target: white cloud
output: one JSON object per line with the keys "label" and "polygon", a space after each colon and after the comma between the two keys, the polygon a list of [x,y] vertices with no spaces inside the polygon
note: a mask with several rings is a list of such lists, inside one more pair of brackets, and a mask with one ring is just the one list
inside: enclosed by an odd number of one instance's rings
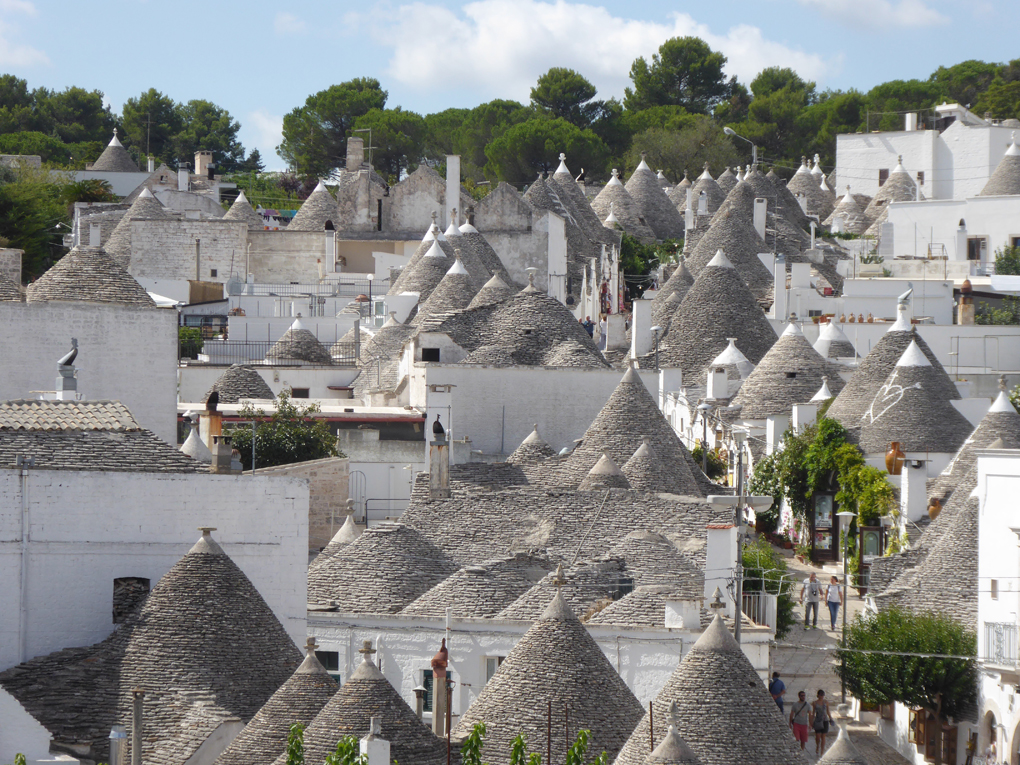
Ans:
{"label": "white cloud", "polygon": [[306,25],[303,20],[287,12],[278,12],[274,20],[274,29],[277,34],[286,35],[300,34],[306,32]]}
{"label": "white cloud", "polygon": [[25,44],[12,42],[12,40],[21,37],[20,31],[12,25],[0,21],[0,67],[29,67],[37,65],[47,65],[51,62],[44,52]]}
{"label": "white cloud", "polygon": [[798,0],[804,5],[818,9],[823,13],[851,26],[878,31],[907,27],[925,27],[944,24],[950,21],[943,14],[928,6],[924,0]]}
{"label": "white cloud", "polygon": [[553,66],[574,68],[594,83],[603,97],[620,96],[630,83],[628,75],[632,62],[639,56],[650,57],[667,38],[696,35],[727,56],[726,72],[748,83],[762,68],[775,65],[792,67],[806,79],[820,80],[832,66],[821,57],[765,38],[759,28],[743,24],[730,28],[724,35],[716,34],[687,14],[675,13],[670,24],[614,17],[606,8],[558,0],[481,0],[466,4],[459,15],[441,6],[417,2],[399,7],[392,17],[395,21],[375,27],[377,42],[394,49],[387,72],[401,82],[425,92],[449,92],[459,90],[527,100],[537,77]]}
{"label": "white cloud", "polygon": [[247,118],[243,123],[243,132],[242,141],[249,151],[255,147],[259,150],[262,160],[267,169],[282,169],[283,163],[276,153],[276,148],[282,141],[282,116],[270,113],[262,108],[248,113]]}
{"label": "white cloud", "polygon": [[38,13],[34,5],[30,0],[0,0],[0,12],[11,13],[21,13],[30,16],[34,16]]}

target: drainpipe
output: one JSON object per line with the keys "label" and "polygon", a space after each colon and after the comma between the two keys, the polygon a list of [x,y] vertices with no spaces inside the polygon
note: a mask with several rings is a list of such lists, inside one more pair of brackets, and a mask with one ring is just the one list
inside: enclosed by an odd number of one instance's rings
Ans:
{"label": "drainpipe", "polygon": [[142,765],[142,744],[143,722],[143,701],[145,694],[144,689],[137,687],[132,690],[132,735],[131,758],[131,765]]}
{"label": "drainpipe", "polygon": [[28,630],[28,573],[30,524],[28,494],[28,485],[29,469],[34,466],[34,457],[18,456],[16,463],[20,469],[21,519],[21,547],[19,637],[19,656],[22,663],[28,660],[27,634]]}

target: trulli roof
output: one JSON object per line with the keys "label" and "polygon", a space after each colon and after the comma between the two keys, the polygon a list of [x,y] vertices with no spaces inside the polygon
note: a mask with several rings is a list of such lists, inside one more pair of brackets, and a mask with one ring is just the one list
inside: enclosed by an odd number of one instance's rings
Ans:
{"label": "trulli roof", "polygon": [[601,220],[607,219],[613,213],[623,230],[647,244],[656,240],[655,234],[646,221],[640,205],[634,200],[618,177],[618,173],[614,168],[612,178],[592,201],[591,206]]}
{"label": "trulli roof", "polygon": [[118,138],[115,129],[114,134],[110,142],[98,158],[89,169],[93,171],[110,172],[139,172],[139,168],[129,153]]}
{"label": "trulli roof", "polygon": [[505,461],[511,464],[530,464],[542,461],[551,457],[555,456],[556,452],[539,435],[537,422],[532,431]]}
{"label": "trulli roof", "polygon": [[1020,151],[1013,132],[1011,142],[999,164],[979,194],[981,196],[1016,195],[1020,194]]}
{"label": "trulli roof", "polygon": [[123,304],[136,307],[155,308],[155,303],[141,285],[101,247],[91,247],[79,245],[71,250],[26,289],[26,302],[64,301]]}
{"label": "trulli roof", "polygon": [[287,230],[296,231],[324,231],[327,220],[337,225],[339,213],[337,204],[331,193],[324,184],[320,181],[312,192],[304,201],[293,218],[287,226]]}
{"label": "trulli roof", "polygon": [[766,253],[770,251],[765,242],[758,234],[748,217],[735,209],[721,210],[714,218],[711,225],[687,259],[692,274],[696,277],[721,249],[760,304],[769,305],[773,302],[773,276],[758,257],[758,253]]}
{"label": "trulli roof", "polygon": [[830,321],[820,325],[819,336],[813,345],[814,349],[822,356],[829,359],[842,358],[856,358],[856,352],[853,345],[840,327],[835,323]]}
{"label": "trulli roof", "polygon": [[235,220],[243,222],[247,224],[249,230],[258,231],[265,229],[265,222],[261,215],[256,212],[248,201],[243,189],[223,217],[224,220]]}
{"label": "trulli roof", "polygon": [[237,403],[242,399],[274,399],[275,395],[270,387],[256,370],[250,365],[234,364],[221,375],[201,400],[206,401],[214,391],[219,393],[219,402],[225,404]]}
{"label": "trulli roof", "polygon": [[682,239],[684,235],[684,220],[664,192],[660,181],[642,160],[625,185],[626,189],[642,210],[644,219],[659,240]]}
{"label": "trulli roof", "polygon": [[300,320],[296,320],[293,324],[270,349],[266,354],[265,358],[266,362],[274,364],[299,364],[332,365],[332,357],[329,351],[315,336],[312,332],[300,325]]}
{"label": "trulli roof", "polygon": [[119,221],[104,244],[105,249],[109,256],[125,266],[129,263],[131,254],[131,222],[135,220],[152,219],[168,220],[174,217],[146,188],[142,191]]}

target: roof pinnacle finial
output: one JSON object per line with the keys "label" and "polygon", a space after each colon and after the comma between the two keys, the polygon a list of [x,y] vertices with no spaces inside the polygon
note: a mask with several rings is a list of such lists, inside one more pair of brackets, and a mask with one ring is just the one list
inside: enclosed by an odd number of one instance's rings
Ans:
{"label": "roof pinnacle finial", "polygon": [[437,217],[437,213],[434,209],[431,214],[433,225],[436,225]]}
{"label": "roof pinnacle finial", "polygon": [[704,162],[703,168],[706,172],[707,171],[709,170],[709,163],[707,160],[706,162]]}
{"label": "roof pinnacle finial", "polygon": [[113,131],[114,137],[117,137],[118,133],[118,129],[115,127],[114,126]]}
{"label": "roof pinnacle finial", "polygon": [[559,155],[559,160],[562,162],[564,162],[566,158],[566,154],[561,152]]}
{"label": "roof pinnacle finial", "polygon": [[676,701],[672,700],[670,703],[667,714],[667,724],[671,727],[675,728],[677,724],[678,706]]}
{"label": "roof pinnacle finial", "polygon": [[378,651],[372,648],[372,640],[364,640],[362,648],[357,651],[362,654],[364,662],[372,662],[371,656]]}
{"label": "roof pinnacle finial", "polygon": [[529,285],[530,287],[534,287],[534,283],[535,271],[533,270],[529,270],[528,278],[529,280]]}
{"label": "roof pinnacle finial", "polygon": [[619,174],[619,172],[617,168],[613,168],[612,170],[612,174],[613,178],[618,178]]}
{"label": "roof pinnacle finial", "polygon": [[211,538],[211,532],[218,529],[215,527],[197,527],[202,533],[203,538]]}
{"label": "roof pinnacle finial", "polygon": [[306,655],[310,656],[314,654],[315,649],[318,647],[315,637],[308,637],[306,641]]}
{"label": "roof pinnacle finial", "polygon": [[1001,391],[1007,391],[1007,383],[1005,375],[1000,375],[998,379],[998,389]]}
{"label": "roof pinnacle finial", "polygon": [[560,591],[565,581],[563,570],[562,563],[559,563],[556,570],[554,574],[553,584],[556,586],[558,591]]}
{"label": "roof pinnacle finial", "polygon": [[639,153],[643,161],[646,158],[647,154],[647,152],[643,151]]}

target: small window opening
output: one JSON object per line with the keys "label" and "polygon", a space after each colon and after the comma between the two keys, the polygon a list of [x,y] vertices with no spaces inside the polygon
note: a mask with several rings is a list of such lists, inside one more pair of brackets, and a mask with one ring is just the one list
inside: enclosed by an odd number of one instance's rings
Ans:
{"label": "small window opening", "polygon": [[788,379],[792,379],[796,378],[797,373],[795,372],[786,372],[786,378]]}
{"label": "small window opening", "polygon": [[340,683],[341,678],[339,667],[339,653],[335,651],[315,651],[316,657],[330,675]]}
{"label": "small window opening", "polygon": [[421,354],[422,354],[422,362],[440,362],[440,348],[422,348]]}
{"label": "small window opening", "polygon": [[309,399],[310,388],[292,388],[291,397],[296,398]]}
{"label": "small window opening", "polygon": [[125,622],[129,615],[135,611],[147,596],[150,590],[150,579],[141,577],[123,577],[113,579],[113,606],[112,615],[114,624],[120,624]]}
{"label": "small window opening", "polygon": [[997,600],[999,588],[997,579],[991,579],[990,582],[990,592],[992,600]]}
{"label": "small window opening", "polygon": [[218,273],[218,269],[210,269],[210,276],[214,278],[217,277]]}
{"label": "small window opening", "polygon": [[878,182],[880,187],[883,186],[888,179],[889,175],[889,169],[880,169]]}

